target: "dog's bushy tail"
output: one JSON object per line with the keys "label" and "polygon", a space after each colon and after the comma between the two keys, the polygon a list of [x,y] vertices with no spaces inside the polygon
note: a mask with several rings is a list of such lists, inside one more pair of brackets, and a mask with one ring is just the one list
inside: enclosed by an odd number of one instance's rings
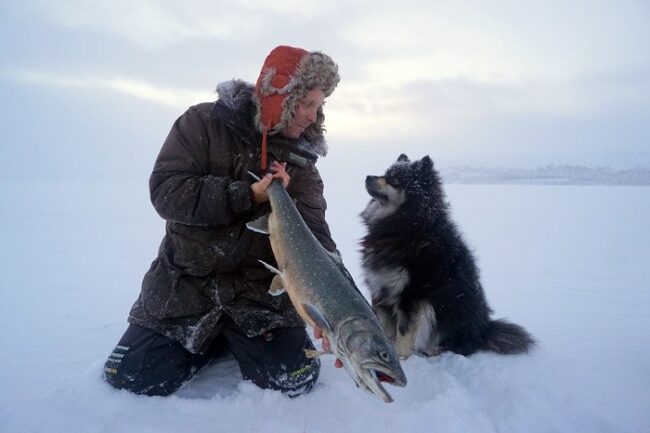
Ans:
{"label": "dog's bushy tail", "polygon": [[534,338],[522,327],[502,319],[491,320],[484,335],[484,345],[482,349],[496,352],[502,354],[514,354],[527,352],[536,342]]}

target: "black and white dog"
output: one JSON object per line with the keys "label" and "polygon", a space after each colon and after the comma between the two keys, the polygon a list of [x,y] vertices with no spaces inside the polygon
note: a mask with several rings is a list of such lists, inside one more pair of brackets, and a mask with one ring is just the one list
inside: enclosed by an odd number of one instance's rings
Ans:
{"label": "black and white dog", "polygon": [[448,206],[439,176],[428,156],[413,163],[404,154],[381,176],[367,176],[366,188],[372,199],[361,214],[369,233],[361,240],[364,277],[372,295],[372,304],[386,331],[393,340],[400,356],[407,357],[414,353],[432,356],[448,350],[464,355],[469,355],[479,350],[488,350],[504,354],[526,352],[535,341],[522,327],[503,320],[493,320],[479,278],[479,273],[472,254],[450,218]]}

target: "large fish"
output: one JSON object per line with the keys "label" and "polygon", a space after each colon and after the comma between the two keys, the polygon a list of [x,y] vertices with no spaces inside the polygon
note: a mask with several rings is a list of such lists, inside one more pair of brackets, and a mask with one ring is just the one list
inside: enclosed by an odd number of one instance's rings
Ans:
{"label": "large fish", "polygon": [[[269,215],[248,224],[249,229],[270,235],[270,241],[279,269],[262,262],[268,268],[277,274],[269,292],[278,296],[286,291],[298,313],[308,325],[321,327],[324,336],[328,337],[333,352],[359,387],[387,402],[393,399],[380,382],[386,382],[398,386],[405,386],[407,381],[395,351],[371,307],[358,290],[340,261],[325,250],[305,223],[280,180],[274,179],[267,190],[272,211]],[[319,356],[322,352],[308,351],[308,356]]]}

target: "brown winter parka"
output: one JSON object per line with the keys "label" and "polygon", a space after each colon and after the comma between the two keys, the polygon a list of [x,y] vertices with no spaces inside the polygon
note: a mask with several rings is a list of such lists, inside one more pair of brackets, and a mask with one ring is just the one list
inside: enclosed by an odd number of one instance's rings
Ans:
{"label": "brown winter parka", "polygon": [[[262,334],[267,330],[279,327],[304,325],[286,295],[274,297],[267,293],[273,275],[257,259],[275,264],[268,237],[248,230],[245,223],[270,211],[268,204],[256,205],[251,201],[250,186],[254,180],[247,172],[260,173],[260,135],[254,126],[255,106],[251,100],[252,86],[241,81],[232,81],[215,103],[204,103],[189,108],[174,124],[157,158],[150,179],[151,200],[158,214],[166,220],[166,233],[161,243],[157,257],[144,277],[140,294],[130,312],[129,322],[154,330],[180,343],[192,353],[202,353],[220,331],[226,317],[233,321],[250,337]],[[315,164],[318,156],[310,142],[303,138],[294,140],[272,135],[269,139],[269,159],[286,162],[291,181],[287,189],[303,218],[321,244],[329,251],[336,252],[336,247],[325,219],[326,202],[323,196],[323,184]]]}

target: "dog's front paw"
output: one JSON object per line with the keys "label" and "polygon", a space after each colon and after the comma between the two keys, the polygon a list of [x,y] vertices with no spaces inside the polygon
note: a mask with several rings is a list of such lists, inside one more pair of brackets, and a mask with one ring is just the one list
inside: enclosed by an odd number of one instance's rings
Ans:
{"label": "dog's front paw", "polygon": [[411,334],[407,333],[405,336],[401,334],[397,336],[395,347],[397,353],[401,359],[407,359],[413,352],[413,344],[414,342]]}
{"label": "dog's front paw", "polygon": [[398,346],[397,351],[398,355],[401,360],[403,360],[407,359],[412,355],[412,351],[410,347],[399,348]]}

